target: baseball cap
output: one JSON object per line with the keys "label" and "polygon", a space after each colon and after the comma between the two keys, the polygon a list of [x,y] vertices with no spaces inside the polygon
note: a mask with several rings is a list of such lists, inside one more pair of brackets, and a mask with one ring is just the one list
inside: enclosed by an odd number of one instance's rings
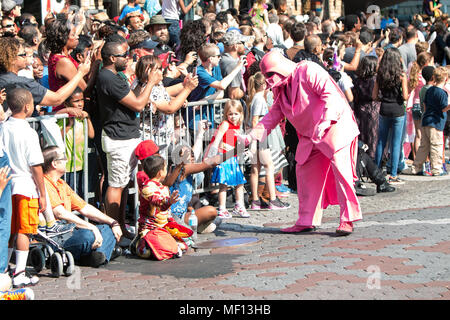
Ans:
{"label": "baseball cap", "polygon": [[143,160],[159,152],[159,147],[151,140],[145,140],[138,144],[138,145],[135,150],[135,154],[138,159],[142,161]]}
{"label": "baseball cap", "polygon": [[222,39],[222,43],[227,46],[228,46],[244,42],[246,42],[250,41],[251,37],[242,35],[239,31],[235,30],[230,30],[226,32]]}
{"label": "baseball cap", "polygon": [[14,7],[18,5],[22,5],[23,4],[23,0],[3,0],[2,3],[2,10],[5,11],[10,11],[15,8]]}
{"label": "baseball cap", "polygon": [[134,49],[143,48],[146,49],[153,49],[158,46],[158,42],[156,42],[150,39],[147,39],[139,43],[132,47],[129,48]]}
{"label": "baseball cap", "polygon": [[367,7],[366,13],[371,13],[375,12],[379,13],[380,11],[380,7],[376,5],[371,5]]}

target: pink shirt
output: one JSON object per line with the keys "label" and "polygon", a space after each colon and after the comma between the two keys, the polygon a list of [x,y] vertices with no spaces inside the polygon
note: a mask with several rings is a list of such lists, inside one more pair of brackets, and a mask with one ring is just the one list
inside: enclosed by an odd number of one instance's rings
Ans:
{"label": "pink shirt", "polygon": [[420,91],[425,84],[426,84],[420,71],[419,76],[419,80],[417,85],[413,92],[414,96],[413,97],[413,104],[420,104],[420,97],[419,95]]}

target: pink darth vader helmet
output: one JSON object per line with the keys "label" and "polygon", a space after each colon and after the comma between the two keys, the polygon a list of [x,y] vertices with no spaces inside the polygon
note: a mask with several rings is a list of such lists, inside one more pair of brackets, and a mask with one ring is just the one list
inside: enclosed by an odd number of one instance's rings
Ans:
{"label": "pink darth vader helmet", "polygon": [[266,79],[267,87],[271,88],[279,84],[288,76],[294,71],[296,64],[292,61],[284,57],[280,52],[276,51],[272,51],[266,54],[265,54],[260,63],[260,68]]}

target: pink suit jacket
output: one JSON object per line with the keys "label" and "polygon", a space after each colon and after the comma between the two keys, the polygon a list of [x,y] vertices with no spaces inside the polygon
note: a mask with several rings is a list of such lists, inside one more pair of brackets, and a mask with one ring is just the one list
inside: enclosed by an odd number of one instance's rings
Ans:
{"label": "pink suit jacket", "polygon": [[[314,146],[330,159],[332,158],[334,153],[347,146],[360,134],[353,112],[344,95],[327,71],[317,64],[309,61],[301,61],[287,78],[273,88],[274,98],[274,104],[270,110],[259,123],[257,127],[250,133],[255,138],[260,140],[274,128],[285,116],[296,129],[299,139],[296,156],[297,164],[301,165],[307,160]],[[326,121],[330,121],[330,126],[325,129],[325,133],[320,139],[318,135],[318,125]]]}

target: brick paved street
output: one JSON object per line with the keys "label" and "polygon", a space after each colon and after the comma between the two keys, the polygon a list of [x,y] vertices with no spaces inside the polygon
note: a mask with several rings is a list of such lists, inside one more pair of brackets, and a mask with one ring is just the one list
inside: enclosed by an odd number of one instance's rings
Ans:
{"label": "brick paved street", "polygon": [[107,300],[111,299],[204,300],[297,300],[301,299],[326,300],[332,299],[361,300],[450,299],[450,198],[449,177],[423,177],[402,175],[407,184],[398,186],[396,192],[360,198],[363,211],[363,219],[355,224],[355,232],[347,237],[336,237],[334,232],[338,224],[338,206],[330,207],[325,212],[322,227],[315,232],[306,234],[286,235],[280,233],[278,228],[292,225],[296,219],[298,206],[296,195],[291,195],[288,199],[292,206],[290,210],[253,212],[250,219],[234,218],[224,223],[213,234],[199,235],[199,242],[244,237],[256,237],[258,241],[240,246],[192,250],[181,258],[158,262],[123,256],[100,269],[82,267],[71,277],[51,278],[49,270],[45,269],[40,274],[41,283],[34,288],[36,299],[51,300]]}

